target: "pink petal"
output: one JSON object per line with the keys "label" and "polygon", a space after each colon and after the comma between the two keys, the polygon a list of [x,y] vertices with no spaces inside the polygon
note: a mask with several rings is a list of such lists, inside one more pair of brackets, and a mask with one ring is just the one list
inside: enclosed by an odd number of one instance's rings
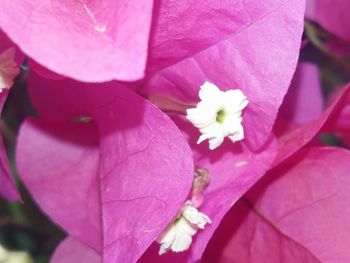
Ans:
{"label": "pink petal", "polygon": [[[277,114],[278,109],[289,86],[296,64],[300,46],[301,35],[303,26],[304,1],[290,1],[271,1],[276,4],[260,0],[259,5],[254,1],[246,2],[247,10],[251,10],[252,14],[259,14],[260,19],[254,20],[246,27],[202,51],[176,64],[158,72],[150,81],[146,88],[146,93],[158,92],[167,94],[188,102],[198,102],[198,94],[200,86],[206,81],[211,81],[223,90],[240,88],[248,98],[250,102],[243,115],[243,124],[245,129],[246,139],[250,146],[256,149],[263,145],[268,138]],[[268,9],[273,5],[274,9]]]}
{"label": "pink petal", "polygon": [[45,78],[51,79],[58,80],[64,79],[65,77],[55,73],[44,67],[36,62],[32,59],[28,59],[28,61],[29,69],[35,72],[41,76]]}
{"label": "pink petal", "polygon": [[347,0],[307,0],[306,17],[318,23],[327,30],[345,40],[350,40],[350,22],[348,18],[348,15],[350,11],[350,2]]}
{"label": "pink petal", "polygon": [[[339,148],[311,148],[302,152],[288,163],[284,164],[285,169],[289,169],[283,177],[279,177],[281,170],[277,170],[273,172],[272,179],[278,178],[268,189],[260,200],[258,207],[265,214],[278,226],[283,229],[285,233],[302,244],[307,249],[313,253],[322,262],[348,262],[350,258],[348,251],[350,228],[348,223],[350,219],[350,214],[347,208],[350,201],[349,191],[350,179],[347,175],[350,165],[350,152]],[[288,200],[288,202],[281,202],[281,200]]]}
{"label": "pink petal", "polygon": [[162,112],[139,97],[121,89],[113,89],[113,93],[110,89],[103,94],[104,102],[96,114],[99,125],[101,139],[100,143],[102,159],[101,164],[101,175],[104,231],[104,262],[135,262],[158,236],[171,219],[175,216],[187,197],[193,180],[193,161],[190,148],[172,121]]}
{"label": "pink petal", "polygon": [[153,1],[149,0],[138,0],[136,4],[130,4],[127,0],[117,1],[112,0],[98,1],[48,1],[36,0],[32,1],[12,0],[2,1],[1,7],[0,26],[23,51],[39,63],[60,74],[84,81],[104,81],[113,79],[128,80],[135,80],[143,77],[147,55],[148,38],[151,24]]}
{"label": "pink petal", "polygon": [[313,120],[317,118],[322,114],[323,108],[323,96],[321,88],[320,78],[317,66],[314,64],[302,62],[303,63],[299,63],[296,71],[293,77],[291,85],[280,109],[281,112],[284,117],[296,123],[305,123]]}
{"label": "pink petal", "polygon": [[64,240],[61,243],[56,249],[49,263],[75,263],[79,262],[88,263],[102,263],[102,259],[100,255],[95,251],[72,237],[69,237]]}
{"label": "pink petal", "polygon": [[152,27],[153,29],[150,42],[150,53],[149,64],[152,72],[157,68],[169,66],[185,58],[194,56],[194,54],[213,46],[252,25],[258,20],[262,19],[265,15],[279,8],[285,2],[280,0],[267,0],[263,1],[249,0],[244,1],[240,0],[220,1],[213,0],[191,1],[177,1],[164,0],[155,2],[155,15]]}
{"label": "pink petal", "polygon": [[307,123],[296,125],[292,124],[283,117],[283,113],[281,112],[277,119],[274,131],[278,139],[278,153],[275,160],[274,165],[276,165],[291,156],[310,141],[321,129],[324,126],[328,126],[327,122],[328,120],[331,124],[338,114],[339,110],[340,110],[344,100],[346,99],[348,92],[350,86],[347,86],[336,94],[332,102],[320,117]]}
{"label": "pink petal", "polygon": [[198,131],[189,124],[183,120],[177,118],[176,122],[190,140],[190,144],[193,151],[195,161],[195,165],[199,166],[208,170],[211,180],[209,185],[204,193],[204,200],[203,204],[199,209],[211,218],[212,224],[206,226],[204,230],[198,232],[187,254],[186,253],[172,254],[159,257],[156,250],[151,248],[144,257],[141,262],[166,262],[170,261],[179,262],[195,262],[200,259],[205,248],[215,230],[219,225],[222,219],[232,206],[257,180],[263,176],[265,172],[269,169],[274,159],[276,151],[275,145],[273,139],[268,143],[261,152],[254,153],[250,151],[248,147],[242,143],[233,145],[228,141],[223,144],[218,150],[209,152],[206,145],[197,145],[196,142]]}
{"label": "pink petal", "polygon": [[212,177],[211,183],[206,190],[203,204],[200,210],[210,217],[213,223],[197,235],[196,239],[193,243],[190,252],[192,260],[198,260],[202,255],[212,235],[220,223],[222,219],[236,201],[252,186],[262,177],[269,168],[272,163],[275,156],[276,150],[274,141],[270,142],[259,152],[253,153],[245,145],[241,144],[234,147],[228,142],[222,151],[213,152],[210,154],[206,154],[207,150],[203,147],[195,153],[196,164],[208,169]]}
{"label": "pink petal", "polygon": [[293,263],[297,262],[308,263],[319,263],[320,261],[311,253],[304,249],[302,245],[283,234],[280,230],[276,228],[253,211],[250,204],[244,200],[239,200],[231,210],[225,217],[217,231],[211,240],[202,259],[203,263],[217,262],[218,263],[245,262],[261,262],[261,259],[268,259],[268,263]]}
{"label": "pink petal", "polygon": [[[48,80],[40,82],[32,82],[30,91],[38,110],[39,115],[49,122],[62,122],[70,120],[74,117],[92,116],[98,127],[100,143],[99,182],[100,180],[103,222],[104,258],[106,262],[123,262],[136,261],[146,249],[158,236],[168,223],[176,214],[186,199],[192,184],[194,167],[190,148],[173,122],[161,111],[131,91],[116,83],[98,84],[82,84],[68,79],[59,81]],[[23,151],[27,146],[20,140],[18,150],[19,170],[23,178],[37,175],[44,179],[45,174],[38,175],[32,164],[37,162],[38,154]],[[83,179],[83,183],[81,187],[87,184],[91,185],[91,179]],[[54,157],[46,154],[47,158],[53,162]],[[85,237],[78,238],[89,244]],[[46,88],[49,92],[39,93]],[[28,173],[28,169],[33,169],[32,174]],[[20,137],[26,136],[23,130]],[[62,117],[58,114],[62,108]],[[64,186],[68,182],[60,182]],[[73,233],[72,229],[68,229],[69,233]],[[39,204],[46,201],[38,200]],[[81,175],[82,179],[88,175]]]}
{"label": "pink petal", "polygon": [[188,261],[189,259],[189,255],[188,251],[179,253],[175,253],[171,252],[159,256],[159,249],[160,245],[158,243],[154,242],[148,249],[138,262],[139,263],[165,263],[163,262],[170,263],[183,263]]}
{"label": "pink petal", "polygon": [[[93,108],[93,103],[88,99],[91,97],[91,93],[98,93],[97,89],[101,87],[102,84],[104,88],[114,89],[112,88],[118,89],[120,85],[115,82],[111,82],[100,84],[96,84],[92,83],[88,84],[72,80],[68,78],[57,80],[42,77],[31,71],[28,76],[28,86],[30,98],[39,116],[50,121],[70,121],[74,118],[84,116],[92,116]],[[90,89],[88,90],[84,92],[84,89]]]}
{"label": "pink petal", "polygon": [[[226,234],[227,241],[230,245],[224,249],[223,254],[231,258],[239,256],[240,262],[245,262],[250,256],[253,262],[264,256],[272,262],[296,262],[305,262],[302,260],[296,260],[289,256],[304,255],[306,262],[349,262],[350,256],[348,249],[350,229],[349,225],[350,215],[348,207],[350,200],[349,191],[350,179],[347,173],[350,167],[350,152],[339,148],[307,148],[282,166],[274,170],[258,185],[252,189],[245,200],[241,202],[240,206],[233,209],[237,213],[246,213],[245,217],[240,226],[231,231],[226,228],[226,233],[230,232],[232,236]],[[279,253],[290,257],[278,258]],[[310,253],[315,258],[310,261]],[[299,251],[295,251],[297,247]]]}
{"label": "pink petal", "polygon": [[22,64],[25,58],[25,56],[17,47],[0,29],[0,53],[11,47],[13,47],[16,49],[15,56],[15,60],[19,66]]}
{"label": "pink petal", "polygon": [[337,131],[350,132],[350,93],[347,97],[346,101],[344,101],[344,104],[333,124],[334,126],[333,128]]}
{"label": "pink petal", "polygon": [[[350,146],[350,94],[348,93],[345,98],[341,101],[340,110],[336,112],[334,118],[327,123],[326,127],[326,131],[336,133],[337,137],[340,138],[342,143],[348,147]],[[332,102],[334,98],[331,98]]]}
{"label": "pink petal", "polygon": [[98,135],[96,127],[92,124],[79,124],[69,123],[53,124],[31,119],[27,119],[21,127],[17,143],[17,165],[21,178],[34,198],[40,206],[51,218],[65,229],[74,237],[86,243],[97,250],[102,250],[102,225],[99,185],[99,160]]}

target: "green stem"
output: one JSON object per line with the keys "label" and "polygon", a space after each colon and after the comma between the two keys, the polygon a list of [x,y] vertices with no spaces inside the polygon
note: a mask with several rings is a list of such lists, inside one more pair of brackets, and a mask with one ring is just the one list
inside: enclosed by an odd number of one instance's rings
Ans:
{"label": "green stem", "polygon": [[26,223],[27,222],[27,218],[25,213],[22,207],[22,204],[13,202],[8,202],[7,204],[7,208],[9,212],[10,213],[12,218],[13,218],[18,222],[22,223]]}
{"label": "green stem", "polygon": [[312,23],[308,21],[305,21],[304,28],[305,26],[305,31],[306,35],[309,40],[316,48],[329,57],[335,62],[343,67],[347,70],[350,71],[350,65],[344,61],[339,57],[329,50],[323,43],[320,37],[321,36],[326,36],[325,32],[321,31]]}

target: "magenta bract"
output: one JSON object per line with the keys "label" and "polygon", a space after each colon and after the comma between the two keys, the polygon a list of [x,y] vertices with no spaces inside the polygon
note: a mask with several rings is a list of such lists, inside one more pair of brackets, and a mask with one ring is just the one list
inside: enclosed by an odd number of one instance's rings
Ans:
{"label": "magenta bract", "polygon": [[[272,166],[274,166],[289,158],[299,158],[293,156],[299,149],[307,144],[321,129],[327,121],[332,123],[333,119],[338,113],[347,97],[348,91],[348,86],[341,90],[333,99],[331,104],[321,115],[322,98],[320,95],[320,87],[317,82],[312,81],[316,79],[314,67],[308,65],[299,68],[299,75],[295,76],[292,87],[287,94],[284,103],[281,108],[274,130],[277,137],[278,148],[276,157]],[[228,229],[232,229],[232,233],[238,236],[241,240],[239,244],[235,243],[226,248],[229,239],[221,236],[216,239],[217,234],[214,235],[213,245],[216,251],[209,249],[204,261],[215,262],[218,260],[215,255],[223,250],[222,262],[229,262],[237,259],[240,263],[247,261],[248,253],[246,250],[247,242],[253,238],[250,234],[253,230],[250,224],[255,224],[260,217],[252,213],[247,216],[247,212],[250,208],[245,201],[241,201],[236,205],[240,208],[232,209],[223,222],[224,233]],[[272,252],[271,247],[278,246],[286,247],[286,249],[276,253],[274,249],[273,255],[268,257],[276,261],[280,260],[279,256],[291,261],[314,262],[318,262],[316,258],[308,251],[304,251],[298,243],[280,236],[280,233],[270,226],[268,222],[263,222],[258,225],[259,231],[263,234],[268,231],[268,237],[272,242],[267,243],[257,237],[255,242],[252,246],[257,249],[256,256],[261,258]],[[302,94],[311,94],[319,95],[314,97],[314,103],[306,104],[304,96],[299,96]],[[302,118],[300,117],[304,107],[310,108]],[[301,105],[297,108],[290,108],[291,105]],[[280,201],[281,205],[289,201]],[[323,154],[320,158],[320,162],[324,162],[322,159]],[[278,174],[284,172],[275,172]],[[235,246],[234,250],[231,246]],[[311,85],[304,85],[307,83]],[[299,90],[303,87],[302,91]]]}
{"label": "magenta bract", "polygon": [[189,139],[190,145],[193,152],[195,164],[208,170],[211,179],[209,184],[204,192],[204,203],[199,209],[211,218],[213,222],[205,228],[205,230],[197,233],[196,237],[187,253],[182,253],[176,254],[170,253],[160,257],[157,250],[151,247],[146,254],[141,260],[141,262],[178,262],[195,262],[200,259],[205,248],[215,230],[219,225],[223,217],[237,200],[260,178],[261,178],[270,167],[275,157],[276,149],[273,139],[267,144],[261,152],[252,153],[246,145],[240,143],[233,146],[230,142],[226,142],[222,145],[217,150],[209,152],[207,146],[203,144],[197,145],[196,140],[198,131],[190,124],[180,119],[176,118],[176,123]]}
{"label": "magenta bract", "polygon": [[[115,79],[129,81],[143,78],[145,73],[169,66],[214,46],[223,41],[239,34],[269,14],[275,13],[286,5],[285,1],[281,0],[258,1],[254,0],[244,1],[239,0],[225,1],[206,0],[199,3],[181,0],[175,2],[167,0],[156,1],[150,0],[139,0],[135,2],[106,0],[100,1],[33,1],[7,0],[2,3],[2,14],[0,18],[0,26],[25,53],[41,64],[57,73],[80,80],[99,82]],[[300,35],[301,26],[295,27],[294,19],[301,12],[299,4],[303,4],[304,0],[297,0],[293,9],[292,20],[283,19],[286,24],[282,26],[278,20],[279,27],[272,28],[285,32],[284,38],[289,36],[298,39]],[[282,53],[285,48],[293,55],[291,62],[295,60],[295,53],[291,52],[297,43],[286,41],[282,43],[276,38],[272,42],[280,46],[277,50]]]}
{"label": "magenta bract", "polygon": [[243,115],[243,124],[245,132],[245,141],[255,150],[262,146],[268,139],[279,108],[290,84],[291,79],[295,69],[299,52],[301,36],[303,27],[304,1],[292,1],[294,2],[276,1],[259,1],[259,5],[254,1],[244,1],[248,12],[251,16],[249,25],[219,41],[202,51],[193,54],[187,58],[175,64],[157,72],[144,87],[143,92],[150,93],[160,93],[173,96],[183,101],[193,103],[197,102],[200,86],[206,81],[212,82],[222,90],[235,89],[241,89],[250,102]]}
{"label": "magenta bract", "polygon": [[344,40],[350,40],[350,22],[348,18],[348,14],[350,10],[350,2],[346,0],[336,0],[332,1],[326,0],[307,0],[306,17],[318,23],[327,30],[332,33]]}
{"label": "magenta bract", "polygon": [[56,250],[49,263],[74,263],[78,262],[91,263],[102,263],[102,257],[94,250],[90,248],[83,243],[71,237],[67,237],[56,249]]}
{"label": "magenta bract", "polygon": [[147,55],[147,48],[152,15],[153,1],[145,0],[138,0],[136,4],[131,4],[124,0],[120,1],[109,0],[99,1],[38,1],[3,1],[2,6],[2,14],[0,18],[0,26],[9,36],[25,53],[44,66],[63,75],[86,81],[104,81],[116,78],[123,80],[133,80],[143,77]]}
{"label": "magenta bract", "polygon": [[296,71],[294,74],[291,85],[285,97],[282,105],[280,109],[280,117],[286,118],[286,121],[291,122],[298,124],[306,123],[313,120],[317,118],[322,114],[324,105],[319,73],[316,65],[314,64],[304,62],[300,62],[297,67]]}
{"label": "magenta bract", "polygon": [[337,93],[334,97],[331,103],[319,117],[308,122],[299,124],[295,124],[292,120],[285,118],[285,114],[281,111],[279,115],[275,124],[274,131],[277,138],[278,152],[275,160],[274,165],[276,165],[291,156],[313,139],[318,132],[322,129],[329,129],[329,125],[333,125],[334,120],[339,116],[339,112],[342,108],[347,98],[350,86],[346,86]]}
{"label": "magenta bract", "polygon": [[[276,151],[275,140],[271,139],[260,152],[253,152],[243,143],[233,145],[229,142],[224,143],[217,151],[208,152],[207,145],[197,145],[195,140],[197,132],[190,124],[181,124],[177,121],[178,126],[190,136],[190,143],[194,156],[195,164],[208,169],[211,177],[211,181],[205,192],[204,201],[201,211],[205,213],[212,219],[213,223],[206,228],[205,231],[199,233],[191,248],[189,262],[199,260],[207,244],[215,230],[219,226],[220,222],[223,217],[237,200],[260,178],[261,178],[270,167],[275,157]],[[187,129],[185,125],[188,125]]]}
{"label": "magenta bract", "polygon": [[258,261],[262,258],[269,258],[269,262],[346,262],[350,260],[348,250],[350,229],[348,225],[350,215],[348,210],[349,196],[349,177],[347,173],[350,167],[350,151],[337,148],[317,147],[303,150],[281,166],[273,170],[242,199],[232,210],[231,214],[213,240],[207,251],[208,262],[228,262],[235,261],[239,262]]}
{"label": "magenta bract", "polygon": [[[38,77],[30,77],[31,95],[44,101],[34,100],[41,120],[27,120],[20,130],[17,149],[17,163],[20,176],[43,210],[62,226],[74,237],[103,253],[105,262],[131,262],[136,261],[176,214],[184,202],[192,185],[194,167],[190,149],[174,123],[163,113],[138,95],[116,83],[98,84],[82,84],[68,79],[59,81],[45,80]],[[89,124],[81,123],[81,116],[93,117]],[[55,108],[51,101],[60,102],[60,107]],[[40,93],[44,90],[50,93]]]}
{"label": "magenta bract", "polygon": [[[73,236],[83,241],[97,250],[102,250],[102,230],[99,173],[99,165],[100,157],[97,127],[92,123],[85,124],[67,123],[55,124],[28,118],[22,126],[18,141],[17,154],[17,159],[20,175],[27,187],[42,209],[47,213]],[[31,165],[36,162],[39,165]]]}
{"label": "magenta bract", "polygon": [[[145,69],[147,74],[143,83],[123,83],[85,84],[68,79],[53,81],[43,79],[33,74],[29,75],[31,99],[43,121],[28,120],[21,129],[17,156],[20,173],[25,183],[44,210],[68,231],[71,236],[102,252],[106,262],[136,261],[176,213],[187,196],[193,175],[192,155],[177,129],[165,115],[136,95],[126,90],[126,85],[145,95],[162,93],[180,101],[197,103],[199,86],[206,81],[212,81],[223,90],[240,88],[250,101],[242,119],[246,135],[245,142],[233,145],[226,142],[222,148],[209,153],[207,145],[196,146],[194,139],[198,137],[198,131],[180,118],[173,118],[189,139],[196,164],[208,170],[213,180],[205,191],[202,210],[212,218],[213,224],[198,234],[187,256],[189,261],[200,259],[208,241],[224,215],[230,208],[271,166],[276,154],[275,140],[270,136],[272,127],[296,66],[303,26],[304,0],[289,2],[280,0],[258,1],[203,1],[199,4],[182,1],[155,1],[152,12],[148,9],[153,1],[146,2],[141,15],[123,1],[116,3],[107,0],[101,7],[93,2],[86,4],[62,2],[53,4],[45,3],[36,7],[31,3],[24,3],[22,13],[31,13],[31,20],[22,17],[16,25],[9,24],[7,15],[0,19],[0,25],[34,59],[55,72],[84,81],[131,80],[142,78]],[[91,23],[89,10],[96,22],[103,22],[104,12],[111,13],[122,10],[131,15],[111,29],[108,19],[106,32],[98,32],[94,26],[101,24]],[[81,177],[88,178],[66,188],[67,192],[74,191],[76,204],[69,205],[65,214],[57,208],[65,206],[66,199],[51,193],[51,189],[70,184]],[[56,170],[53,186],[44,180],[44,170]],[[87,237],[89,227],[96,233],[102,230],[103,237],[98,239]],[[79,207],[90,208],[89,212],[81,210],[74,219],[68,218]],[[50,147],[38,154],[41,139]],[[78,139],[80,130],[92,129],[91,133]],[[32,164],[41,161],[48,166],[41,170]],[[102,228],[98,226],[100,216],[95,207],[102,208]],[[56,146],[68,159],[57,158]],[[128,41],[122,37],[134,30],[137,40],[133,34]],[[89,124],[79,123],[86,117],[93,117]],[[27,31],[23,34],[20,24],[28,23]],[[74,10],[82,17],[67,16]],[[120,26],[121,37],[113,35]],[[4,2],[5,8],[10,8],[13,2]],[[88,191],[97,184],[99,191]],[[19,15],[12,9],[11,19]],[[45,27],[39,22],[47,19]],[[138,24],[141,19],[145,23],[143,27]],[[151,30],[150,39],[145,32]],[[148,55],[147,67],[143,64]],[[39,193],[44,186],[49,189]],[[124,48],[121,55],[117,48]],[[85,176],[82,171],[89,169]],[[68,169],[73,175],[67,176]],[[148,23],[152,17],[152,27]],[[101,158],[96,161],[98,152]],[[66,40],[71,33],[72,39]]]}
{"label": "magenta bract", "polygon": [[[341,102],[338,108],[339,108],[337,112],[334,115],[332,119],[328,122],[326,127],[326,131],[335,133],[344,145],[348,147],[350,146],[350,118],[349,120],[350,114],[350,94],[349,92],[343,97],[345,97]],[[331,99],[331,101],[335,100],[332,98],[337,96],[339,92],[337,90]]]}

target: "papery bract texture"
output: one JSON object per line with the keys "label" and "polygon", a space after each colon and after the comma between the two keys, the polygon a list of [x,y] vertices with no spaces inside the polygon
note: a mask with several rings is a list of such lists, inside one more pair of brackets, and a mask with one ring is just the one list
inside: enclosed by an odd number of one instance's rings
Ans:
{"label": "papery bract texture", "polygon": [[194,154],[196,165],[207,168],[211,176],[211,181],[205,192],[204,202],[200,210],[207,215],[212,220],[212,224],[208,225],[204,231],[199,233],[191,248],[189,262],[199,260],[207,244],[215,230],[219,225],[222,218],[232,206],[258,179],[262,177],[269,168],[275,156],[276,150],[275,143],[272,138],[260,152],[251,152],[245,144],[239,144],[234,147],[228,142],[223,147],[221,151],[217,151],[208,155],[206,147],[195,147],[194,144],[190,144],[194,150]]}
{"label": "papery bract texture", "polygon": [[[20,174],[22,179],[35,199],[39,202],[40,207],[73,236],[78,239],[82,240],[92,247],[98,250],[102,249],[102,230],[99,175],[99,163],[100,159],[98,134],[96,126],[92,123],[85,124],[77,123],[52,123],[31,119],[27,119],[21,127],[17,150],[17,162]],[[36,163],[41,165],[32,165]]]}
{"label": "papery bract texture", "polygon": [[[198,94],[201,85],[208,81],[218,86],[221,90],[240,89],[250,101],[243,115],[243,123],[245,134],[245,139],[252,148],[257,149],[267,141],[279,107],[288,89],[296,64],[299,52],[301,36],[303,28],[304,6],[305,2],[301,0],[295,1],[257,1],[235,1],[243,3],[245,10],[236,14],[245,14],[249,22],[238,30],[231,33],[217,42],[213,42],[206,48],[156,73],[144,88],[143,93],[163,93],[177,98],[184,101],[193,103],[198,101]],[[223,1],[228,4],[231,1]]]}
{"label": "papery bract texture", "polygon": [[[135,262],[177,213],[185,201],[192,185],[194,165],[189,146],[173,122],[163,113],[138,95],[116,83],[96,84],[84,84],[68,79],[59,81],[45,80],[37,76],[29,77],[30,83],[30,94],[41,118],[39,129],[28,121],[23,126],[20,132],[17,149],[17,161],[20,175],[31,193],[44,210],[73,236],[103,253],[104,262]],[[84,149],[85,145],[78,146],[84,136],[70,127],[73,122],[78,122],[81,116],[90,116],[97,127],[99,146],[98,151],[100,158],[96,160],[95,149]],[[76,204],[64,206],[64,200],[56,194],[52,200],[52,187],[63,187],[67,185],[67,189],[73,187],[76,194]],[[96,231],[102,229],[101,233],[93,235],[85,229],[99,223],[100,209],[102,210],[102,227],[95,226]],[[42,147],[41,140],[45,141],[48,149],[44,156],[38,152]],[[57,160],[56,148],[67,155],[67,163],[64,158]],[[46,181],[47,173],[57,173],[55,181]],[[46,167],[32,166],[44,159]],[[93,132],[85,132],[87,137],[92,136]],[[87,140],[92,144],[97,138]],[[78,123],[79,129],[86,124]],[[102,252],[99,245],[103,239]],[[84,211],[77,211],[79,205]],[[82,172],[87,169],[86,175]]]}
{"label": "papery bract texture", "polygon": [[41,64],[58,73],[84,81],[104,81],[116,78],[123,80],[135,80],[143,77],[146,63],[148,41],[152,18],[153,0],[139,0],[132,4],[128,0],[116,1],[112,0],[94,1],[56,1],[52,0],[18,1],[9,0],[1,3],[2,12],[0,18],[0,28],[5,31],[14,42],[28,55]]}
{"label": "papery bract texture", "polygon": [[334,121],[333,125],[336,130],[339,131],[349,132],[350,130],[350,96],[349,91],[346,97],[342,102],[341,109],[338,114],[336,119]]}
{"label": "papery bract texture", "polygon": [[[220,1],[208,0],[198,2],[162,0],[157,1],[149,0],[139,0],[132,3],[124,0],[116,2],[112,0],[94,1],[56,1],[52,0],[38,1],[13,1],[7,0],[2,3],[3,13],[0,17],[0,26],[28,55],[41,64],[60,74],[84,81],[104,81],[114,79],[129,81],[143,78],[145,70],[151,72],[169,66],[217,44],[239,33],[265,17],[268,13],[273,13],[287,3],[282,0],[255,1],[231,0]],[[294,28],[284,29],[286,33],[281,39],[291,36],[299,42],[300,32],[300,26],[297,33]],[[288,38],[283,41],[273,41],[279,46],[278,53],[284,49],[294,50],[284,45],[290,45]],[[294,23],[286,17],[283,21],[287,24]],[[296,47],[297,43],[291,44]]]}
{"label": "papery bract texture", "polygon": [[[250,102],[243,115],[243,124],[246,136],[244,142],[233,146],[225,143],[213,152],[208,154],[208,145],[197,146],[195,142],[199,136],[199,132],[179,118],[173,118],[180,128],[190,140],[190,144],[194,154],[195,164],[208,170],[212,180],[204,193],[204,201],[201,210],[212,219],[212,223],[203,231],[198,233],[188,253],[158,257],[154,248],[150,248],[142,259],[142,262],[158,262],[174,260],[174,262],[193,262],[200,259],[208,241],[224,215],[230,208],[270,167],[275,157],[276,150],[273,138],[270,137],[270,132],[280,104],[289,86],[296,62],[297,55],[299,51],[304,7],[303,1],[281,3],[277,1],[253,8],[253,3],[246,3],[247,10],[251,8],[253,17],[250,25],[188,58],[157,72],[146,85],[142,91],[150,94],[159,93],[174,97],[182,101],[192,103],[198,101],[198,94],[200,86],[206,81],[210,81],[223,90],[240,88],[247,97]],[[265,15],[254,17],[254,11],[260,13]],[[252,152],[250,148],[259,149],[262,151]],[[284,27],[275,27],[275,25],[283,23]],[[282,43],[277,39],[285,39]],[[267,50],[266,45],[272,48]]]}
{"label": "papery bract texture", "polygon": [[[333,119],[328,122],[326,127],[326,131],[335,133],[337,137],[341,140],[341,143],[349,148],[350,146],[350,93],[348,92],[345,97],[342,101],[340,106],[338,107],[341,108],[337,112],[333,118]],[[334,100],[334,96],[335,98],[339,92],[337,90],[331,99],[332,102]]]}
{"label": "papery bract texture", "polygon": [[71,237],[67,237],[66,239],[61,242],[61,243],[56,249],[49,263],[75,263],[79,262],[88,263],[102,263],[102,257],[94,250],[89,247],[83,243]]}
{"label": "papery bract texture", "polygon": [[[291,156],[313,139],[319,131],[324,128],[327,130],[329,125],[332,125],[339,114],[349,93],[349,85],[348,85],[336,93],[332,101],[321,115],[317,118],[309,121],[309,122],[297,124],[294,119],[286,118],[286,114],[282,111],[284,107],[283,105],[279,114],[274,127],[274,132],[277,138],[278,150],[274,165],[276,165]],[[298,98],[297,98],[290,99],[297,102]]]}
{"label": "papery bract texture", "polygon": [[261,259],[268,259],[268,262],[274,263],[283,262],[321,263],[317,258],[316,258],[300,244],[287,236],[268,222],[263,219],[259,214],[252,212],[251,204],[241,200],[240,199],[225,217],[210,243],[203,257],[202,262],[205,263],[215,262],[219,263],[244,262],[260,262]]}
{"label": "papery bract texture", "polygon": [[[350,179],[347,175],[350,165],[350,151],[338,148],[317,147],[305,149],[279,167],[274,169],[241,200],[239,205],[233,208],[230,223],[227,221],[212,241],[207,252],[207,259],[215,258],[215,262],[256,262],[263,258],[269,258],[269,262],[348,262],[350,258],[348,251],[350,228],[348,223],[350,219],[350,213],[348,206],[350,199],[349,191]],[[216,240],[225,247],[214,250]]]}
{"label": "papery bract texture", "polygon": [[349,148],[350,146],[350,126],[346,126],[346,128],[342,129],[340,129],[344,126],[340,126],[348,122],[349,122],[350,109],[350,105],[347,105],[342,111],[340,115],[338,120],[339,120],[337,124],[340,125],[338,126],[334,126],[333,128],[333,132],[334,130],[336,134],[341,140],[341,141],[345,146]]}
{"label": "papery bract texture", "polygon": [[314,64],[304,62],[300,62],[297,67],[296,71],[294,74],[291,85],[285,97],[282,105],[280,109],[281,115],[288,120],[287,121],[299,124],[300,123],[306,123],[313,120],[317,118],[322,114],[323,110],[323,97],[320,80],[320,75],[317,66]]}
{"label": "papery bract texture", "polygon": [[149,70],[151,71],[174,64],[179,61],[187,57],[191,57],[195,54],[217,44],[223,40],[226,39],[250,26],[270,12],[279,8],[283,1],[278,0],[260,1],[257,5],[257,1],[227,0],[218,2],[214,0],[205,0],[200,2],[179,0],[175,2],[170,0],[163,0],[159,1],[155,1],[155,14],[152,26],[152,32],[150,42]]}
{"label": "papery bract texture", "polygon": [[207,244],[215,230],[219,225],[221,220],[225,214],[242,195],[260,178],[261,178],[270,167],[275,157],[276,151],[274,140],[272,138],[260,152],[251,152],[245,144],[241,143],[233,145],[228,141],[223,143],[217,150],[208,152],[207,145],[197,145],[198,131],[189,123],[179,118],[174,118],[177,124],[189,140],[194,156],[195,165],[207,169],[211,179],[209,184],[204,192],[204,201],[200,211],[208,215],[212,222],[211,224],[206,226],[205,230],[199,231],[190,248],[187,253],[173,254],[169,254],[159,257],[156,250],[152,248],[142,258],[141,262],[195,262],[200,259],[203,252]]}

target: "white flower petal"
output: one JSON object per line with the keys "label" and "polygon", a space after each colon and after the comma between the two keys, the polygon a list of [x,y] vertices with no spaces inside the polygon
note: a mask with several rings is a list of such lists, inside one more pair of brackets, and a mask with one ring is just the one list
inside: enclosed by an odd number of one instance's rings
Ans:
{"label": "white flower petal", "polygon": [[211,137],[207,134],[202,134],[197,141],[197,144],[199,144],[205,140],[210,138]]}
{"label": "white flower petal", "polygon": [[231,141],[234,142],[242,140],[244,138],[244,134],[243,127],[242,128],[238,130],[234,133],[233,134],[228,136]]}
{"label": "white flower petal", "polygon": [[223,143],[224,137],[229,137],[234,142],[244,139],[244,133],[242,123],[242,110],[247,106],[249,102],[248,100],[241,90],[237,89],[233,90],[223,91],[219,90],[213,83],[205,82],[201,87],[199,94],[201,101],[197,104],[196,108],[188,109],[186,118],[196,127],[200,130],[201,134],[197,142],[198,144],[208,139],[209,141],[209,148],[212,150],[218,147]]}
{"label": "white flower petal", "polygon": [[186,118],[196,127],[199,128],[206,127],[210,125],[216,121],[216,112],[214,111],[213,110],[211,114],[203,114],[203,111],[196,109],[198,108],[194,108],[192,109],[188,109]]}
{"label": "white flower petal", "polygon": [[199,213],[201,217],[201,221],[200,222],[199,221],[197,225],[200,229],[204,229],[206,224],[211,224],[212,222],[210,218],[206,215],[203,213],[199,212]]}
{"label": "white flower petal", "polygon": [[211,221],[208,216],[200,212],[195,208],[191,206],[187,205],[183,210],[183,212],[182,214],[184,218],[192,224],[197,226],[198,228],[203,229],[204,229],[204,227],[207,223],[211,223]]}
{"label": "white flower petal", "polygon": [[159,252],[160,256],[165,253],[169,250],[176,252],[181,252],[187,250],[190,246],[192,242],[192,237],[196,234],[199,229],[204,229],[205,225],[212,222],[211,221],[208,216],[200,212],[192,206],[190,202],[186,202],[181,212],[181,215],[164,230],[157,240],[157,242],[161,244]]}
{"label": "white flower petal", "polygon": [[192,242],[192,237],[197,231],[198,230],[192,228],[184,218],[180,218],[180,219],[177,223],[176,228],[177,226],[177,235],[174,241],[171,246],[171,250],[174,252],[182,252],[188,249],[190,246]]}
{"label": "white flower petal", "polygon": [[176,225],[174,224],[170,224],[162,233],[158,238],[157,241],[158,243],[162,243],[167,248],[169,248],[174,241],[174,240],[176,236]]}
{"label": "white flower petal", "polygon": [[212,83],[208,82],[205,82],[201,87],[199,92],[199,96],[202,101],[211,101],[213,97],[217,97],[220,96],[220,91],[217,86]]}
{"label": "white flower petal", "polygon": [[216,149],[217,148],[223,143],[224,139],[224,137],[220,136],[222,137],[217,137],[209,139],[209,149],[212,150]]}
{"label": "white flower petal", "polygon": [[198,229],[198,228],[193,225],[182,215],[177,223],[177,233],[180,235],[188,235],[192,236],[196,234]]}

